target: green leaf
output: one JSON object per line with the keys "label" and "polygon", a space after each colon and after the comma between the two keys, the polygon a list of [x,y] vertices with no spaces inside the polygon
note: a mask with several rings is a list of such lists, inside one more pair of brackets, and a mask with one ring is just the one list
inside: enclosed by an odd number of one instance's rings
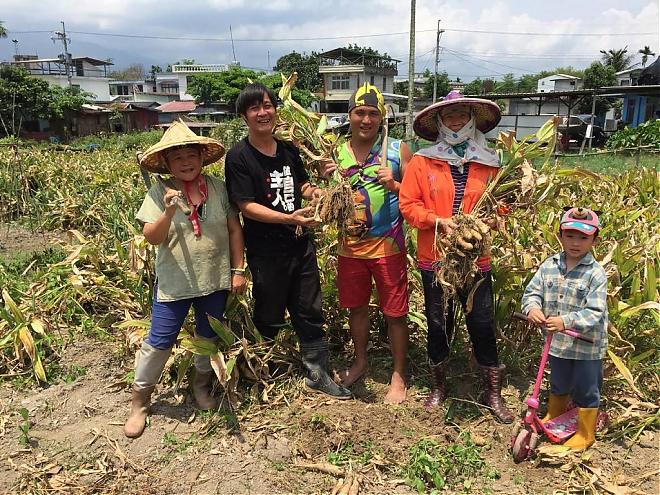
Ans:
{"label": "green leaf", "polygon": [[207,315],[211,327],[215,333],[219,336],[221,340],[224,345],[225,350],[229,349],[235,342],[236,338],[227,325],[222,321],[217,319],[210,315]]}

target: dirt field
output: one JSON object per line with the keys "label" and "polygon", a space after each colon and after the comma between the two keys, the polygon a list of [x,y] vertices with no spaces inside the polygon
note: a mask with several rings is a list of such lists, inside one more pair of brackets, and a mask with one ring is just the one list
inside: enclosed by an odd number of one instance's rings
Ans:
{"label": "dirt field", "polygon": [[[240,409],[237,425],[226,411],[215,414],[196,413],[185,385],[181,390],[160,386],[155,394],[149,426],[142,437],[133,441],[124,437],[121,427],[128,411],[130,396],[126,378],[133,368],[132,356],[123,352],[119,341],[82,337],[69,345],[59,358],[62,380],[46,388],[27,388],[21,378],[0,382],[0,493],[226,494],[331,493],[339,478],[351,473],[360,476],[360,493],[417,493],[403,480],[402,470],[410,460],[410,448],[424,438],[446,447],[461,443],[460,434],[468,431],[485,466],[479,474],[444,493],[546,494],[567,493],[658,494],[659,435],[646,431],[637,442],[599,440],[587,455],[514,464],[508,451],[512,426],[497,424],[487,411],[473,403],[478,394],[477,375],[461,357],[451,362],[450,398],[440,411],[428,412],[421,406],[429,379],[420,348],[412,350],[410,398],[401,406],[386,406],[382,402],[387,386],[388,351],[380,345],[371,352],[372,371],[354,387],[355,400],[341,402],[303,391],[301,375],[272,394],[270,403]],[[18,230],[0,237],[3,256],[43,248],[53,238]],[[534,376],[510,376],[503,393],[510,407],[519,409]],[[331,460],[342,473],[328,474],[301,466],[321,462],[326,468]],[[339,366],[345,365],[347,356],[335,352]],[[19,414],[21,408],[27,409],[29,427]]]}
{"label": "dirt field", "polygon": [[[405,462],[408,448],[421,438],[432,438],[442,444],[456,441],[457,427],[445,423],[442,412],[430,413],[421,408],[421,398],[413,388],[410,399],[402,406],[392,407],[381,404],[386,386],[377,378],[369,378],[357,386],[357,399],[347,402],[328,400],[316,394],[300,394],[287,406],[283,400],[275,407],[250,408],[249,415],[239,420],[240,432],[230,433],[221,419],[219,427],[203,438],[200,433],[209,418],[196,416],[189,393],[159,388],[152,410],[151,423],[141,439],[127,440],[120,429],[128,409],[129,393],[125,387],[115,387],[132,367],[115,354],[117,348],[108,343],[84,340],[72,344],[62,356],[63,368],[84,370],[84,374],[70,383],[61,383],[41,390],[17,391],[6,384],[0,392],[2,459],[0,466],[0,493],[28,493],[28,489],[49,488],[59,493],[331,493],[336,477],[295,467],[300,462],[327,462],[327,454],[349,443],[356,447],[355,453],[370,451],[353,469],[363,475],[362,493],[415,493],[396,474],[400,464]],[[475,443],[484,445],[483,457],[499,474],[499,480],[474,479],[473,493],[531,494],[564,492],[572,484],[567,473],[538,461],[515,465],[507,452],[511,427],[496,424],[487,414],[467,422],[457,418],[461,428],[470,429]],[[658,469],[658,438],[646,433],[640,444],[631,447],[599,441],[591,451],[588,465],[601,471],[608,480],[630,480]],[[15,411],[21,407],[28,409],[30,424],[28,449],[19,443],[20,416]],[[657,493],[657,475],[639,480],[636,490],[610,493]],[[519,390],[510,384],[506,391],[509,404],[515,405]],[[477,390],[466,380],[460,380],[467,385],[456,394],[467,398]]]}

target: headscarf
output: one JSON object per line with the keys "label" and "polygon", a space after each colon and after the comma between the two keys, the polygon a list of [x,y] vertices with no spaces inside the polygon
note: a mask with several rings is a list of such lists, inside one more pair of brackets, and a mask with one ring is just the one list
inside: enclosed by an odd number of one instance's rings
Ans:
{"label": "headscarf", "polygon": [[459,131],[453,131],[443,124],[440,113],[437,114],[439,134],[436,142],[432,145],[421,149],[415,153],[432,159],[442,160],[457,168],[462,175],[465,163],[476,162],[489,166],[499,168],[500,164],[498,156],[495,150],[488,147],[484,134],[476,128],[474,114],[470,110],[470,119]]}

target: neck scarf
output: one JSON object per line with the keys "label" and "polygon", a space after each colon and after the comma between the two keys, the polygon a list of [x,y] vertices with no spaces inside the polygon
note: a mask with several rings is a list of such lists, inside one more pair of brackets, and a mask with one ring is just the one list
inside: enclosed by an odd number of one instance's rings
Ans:
{"label": "neck scarf", "polygon": [[[191,213],[188,217],[192,224],[195,237],[201,237],[201,224],[198,212],[198,207],[202,206],[206,201],[208,197],[208,187],[206,182],[201,174],[191,181],[183,181],[184,187],[184,191],[188,205],[191,209]],[[191,192],[193,185],[196,185],[201,196],[201,199],[198,205],[194,204],[191,198]]]}
{"label": "neck scarf", "polygon": [[437,141],[431,146],[421,149],[415,153],[432,159],[442,160],[457,168],[462,175],[464,164],[470,162],[475,162],[490,166],[499,168],[500,164],[498,156],[495,150],[488,147],[484,134],[476,128],[474,114],[464,127],[457,131],[453,131],[445,126],[442,122],[438,113],[438,124],[439,132]]}

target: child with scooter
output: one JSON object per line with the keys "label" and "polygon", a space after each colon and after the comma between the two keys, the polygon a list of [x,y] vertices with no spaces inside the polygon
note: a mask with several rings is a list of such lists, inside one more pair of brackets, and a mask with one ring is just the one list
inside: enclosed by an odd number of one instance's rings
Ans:
{"label": "child with scooter", "polygon": [[522,310],[529,322],[545,327],[551,334],[548,338],[551,369],[551,391],[546,415],[540,422],[546,425],[552,420],[564,414],[571,399],[577,407],[577,422],[576,431],[563,445],[580,452],[593,444],[599,416],[600,394],[602,383],[602,360],[605,355],[608,341],[607,282],[605,271],[591,253],[592,247],[597,243],[600,226],[598,213],[586,208],[570,208],[564,213],[560,223],[559,238],[563,251],[546,259],[527,286],[522,299]]}

